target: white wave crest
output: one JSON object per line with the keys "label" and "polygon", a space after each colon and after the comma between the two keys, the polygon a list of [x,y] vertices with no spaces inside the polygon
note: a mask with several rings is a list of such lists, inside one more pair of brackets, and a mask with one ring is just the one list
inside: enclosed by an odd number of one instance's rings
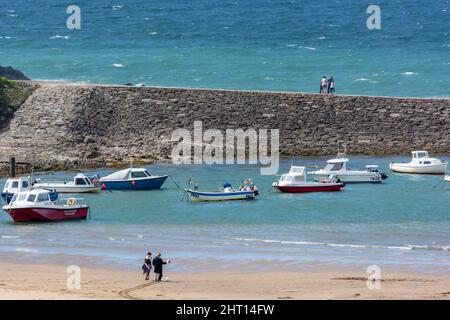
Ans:
{"label": "white wave crest", "polygon": [[66,36],[57,35],[49,37],[49,39],[69,39],[70,37],[71,36]]}
{"label": "white wave crest", "polygon": [[407,72],[402,73],[402,75],[410,76],[413,75],[418,75],[418,73],[409,71]]}

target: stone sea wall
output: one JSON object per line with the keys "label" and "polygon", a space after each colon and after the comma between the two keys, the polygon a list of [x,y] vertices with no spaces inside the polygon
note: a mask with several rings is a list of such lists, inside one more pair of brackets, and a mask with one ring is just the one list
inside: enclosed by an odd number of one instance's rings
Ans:
{"label": "stone sea wall", "polygon": [[203,121],[203,129],[280,129],[280,151],[282,155],[335,155],[338,141],[346,141],[349,153],[374,155],[393,154],[405,154],[414,149],[425,149],[435,153],[450,153],[450,99],[419,99],[332,95],[324,96],[313,94],[235,91],[190,89],[67,84],[42,82],[28,82],[27,86],[34,88],[32,94],[18,110],[0,135],[0,161],[14,155],[18,161],[30,162],[43,166],[48,165],[66,167],[83,163],[87,159],[89,165],[108,165],[131,159],[149,161],[169,159],[173,144],[170,140],[173,130],[180,128],[193,129],[193,121]]}

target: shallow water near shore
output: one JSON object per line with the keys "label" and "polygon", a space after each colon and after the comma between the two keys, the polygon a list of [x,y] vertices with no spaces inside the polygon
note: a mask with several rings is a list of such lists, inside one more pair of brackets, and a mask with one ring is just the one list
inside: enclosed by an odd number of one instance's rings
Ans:
{"label": "shallow water near shore", "polygon": [[[167,164],[152,165],[147,168],[154,174],[169,174],[183,188],[188,178],[193,177],[203,190],[216,190],[225,180],[236,186],[242,178],[252,177],[261,191],[258,200],[214,203],[187,203],[182,193],[169,178],[161,190],[132,192],[122,191],[104,192],[84,196],[91,206],[91,217],[87,221],[15,224],[4,211],[0,216],[0,254],[13,260],[112,267],[129,269],[138,268],[143,256],[147,250],[160,251],[175,262],[170,268],[178,271],[215,270],[243,265],[260,270],[268,269],[274,261],[294,270],[313,264],[325,266],[367,265],[396,266],[422,272],[448,272],[450,261],[450,186],[432,188],[444,178],[440,176],[404,175],[388,172],[388,162],[408,159],[404,157],[375,157],[355,156],[350,158],[353,167],[361,168],[366,164],[378,164],[389,176],[385,183],[348,185],[340,193],[282,194],[269,187],[278,177],[259,175],[259,168],[255,166],[224,165],[220,166],[192,165],[178,166]],[[296,159],[295,164],[308,166],[325,164],[326,157]],[[59,172],[50,176],[46,174],[39,177],[43,180],[71,179],[73,172]],[[292,160],[282,160],[279,173],[288,171]],[[101,175],[109,173],[110,169],[95,170]],[[448,156],[441,159],[450,160]]]}

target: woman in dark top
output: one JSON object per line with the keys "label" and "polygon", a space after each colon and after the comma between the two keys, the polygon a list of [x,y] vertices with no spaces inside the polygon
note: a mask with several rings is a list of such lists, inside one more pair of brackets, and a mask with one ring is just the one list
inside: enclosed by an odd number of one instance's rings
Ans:
{"label": "woman in dark top", "polygon": [[152,259],[151,252],[148,252],[144,260],[144,263],[142,267],[143,271],[144,274],[146,275],[145,280],[149,280],[149,275],[151,271],[152,267]]}

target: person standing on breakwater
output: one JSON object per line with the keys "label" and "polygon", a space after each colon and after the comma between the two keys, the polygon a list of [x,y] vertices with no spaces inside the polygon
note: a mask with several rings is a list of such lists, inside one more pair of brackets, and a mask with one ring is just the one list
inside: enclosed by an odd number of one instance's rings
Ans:
{"label": "person standing on breakwater", "polygon": [[331,94],[335,92],[334,80],[333,76],[329,76],[331,77],[328,80],[328,94],[332,93]]}
{"label": "person standing on breakwater", "polygon": [[152,269],[152,259],[151,252],[148,252],[144,260],[144,263],[142,267],[143,273],[146,275],[145,280],[149,280],[149,276]]}
{"label": "person standing on breakwater", "polygon": [[323,76],[323,77],[320,84],[320,89],[319,93],[323,94],[324,95],[328,94],[327,93],[327,88],[328,82],[326,76]]}
{"label": "person standing on breakwater", "polygon": [[155,276],[155,280],[159,282],[163,277],[163,265],[171,262],[168,260],[164,261],[161,257],[161,253],[159,252],[153,260],[153,264]]}

